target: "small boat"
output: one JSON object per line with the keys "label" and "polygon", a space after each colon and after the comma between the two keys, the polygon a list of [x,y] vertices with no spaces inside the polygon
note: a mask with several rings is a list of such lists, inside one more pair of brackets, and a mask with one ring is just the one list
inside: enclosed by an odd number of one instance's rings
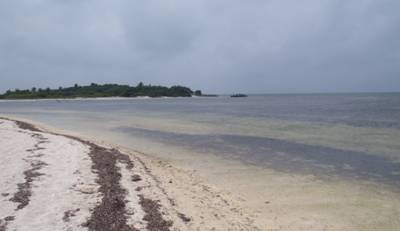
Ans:
{"label": "small boat", "polygon": [[248,97],[248,95],[242,94],[234,94],[229,97],[232,97],[234,98],[239,97]]}

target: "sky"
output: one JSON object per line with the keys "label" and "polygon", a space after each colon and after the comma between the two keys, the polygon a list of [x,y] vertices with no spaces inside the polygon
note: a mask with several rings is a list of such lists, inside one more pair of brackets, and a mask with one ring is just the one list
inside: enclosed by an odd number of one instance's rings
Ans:
{"label": "sky", "polygon": [[81,85],[92,83],[114,83],[136,85],[139,81],[156,85],[183,85],[210,93],[298,93],[321,92],[373,92],[400,91],[400,0],[394,0],[173,0],[0,0],[0,92],[10,89],[19,88],[72,86],[75,82]]}

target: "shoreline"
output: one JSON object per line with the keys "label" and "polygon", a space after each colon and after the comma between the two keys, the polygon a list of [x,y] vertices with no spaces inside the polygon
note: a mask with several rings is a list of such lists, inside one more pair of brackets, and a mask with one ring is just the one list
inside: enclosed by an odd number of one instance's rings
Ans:
{"label": "shoreline", "polygon": [[[213,208],[205,208],[199,210],[203,212],[209,212],[211,216],[216,216],[220,218],[206,224],[207,216],[203,217],[188,215],[186,206],[180,207],[179,198],[174,198],[167,194],[167,190],[161,185],[174,184],[180,181],[167,174],[168,179],[161,179],[152,173],[153,167],[149,162],[155,162],[160,165],[168,165],[159,160],[149,159],[143,153],[121,150],[116,146],[103,143],[99,144],[95,141],[51,129],[31,121],[0,117],[1,125],[7,121],[16,125],[19,132],[28,132],[33,137],[41,137],[33,149],[29,149],[29,152],[46,152],[46,148],[38,145],[55,142],[49,137],[56,136],[77,142],[89,149],[88,155],[91,160],[91,169],[97,174],[96,181],[98,189],[96,194],[95,189],[84,189],[80,192],[84,195],[98,194],[96,203],[92,202],[92,208],[85,213],[91,213],[90,217],[86,216],[86,221],[77,225],[73,230],[103,230],[102,228],[108,227],[104,230],[173,230],[212,229],[257,230],[242,214],[232,212],[226,221],[223,217],[225,212],[230,213],[224,209],[218,212]],[[0,211],[0,231],[7,230],[7,227],[24,230],[52,230],[56,227],[50,227],[45,223],[36,229],[28,226],[29,222],[19,223],[24,219],[19,210],[31,212],[30,197],[34,198],[37,193],[35,187],[47,174],[45,170],[50,164],[40,159],[43,155],[53,155],[50,153],[39,153],[33,163],[42,163],[38,165],[32,165],[32,169],[25,170],[25,176],[26,182],[18,185],[25,185],[24,189],[20,188],[18,192],[14,192],[14,198],[17,197],[22,200],[8,200],[14,203],[23,201],[24,205],[13,212],[7,211],[12,215],[3,216],[4,211]],[[192,178],[191,181],[197,181],[198,185],[208,192],[202,194],[198,191],[194,192],[205,199],[196,203],[214,204],[230,200],[222,198],[221,193],[211,192],[209,187]],[[82,216],[84,209],[80,208],[72,208],[64,212],[61,223],[67,223]],[[193,186],[186,182],[180,182],[180,187],[186,187],[185,192]],[[182,177],[190,177],[181,172]],[[13,140],[18,143],[23,141]],[[12,196],[11,192],[6,196]],[[22,196],[18,197],[22,191]],[[26,175],[31,174],[30,178]]]}
{"label": "shoreline", "polygon": [[[24,119],[19,119],[11,116],[11,118],[32,124],[47,132],[76,137],[91,142],[108,149],[117,149],[122,153],[128,155],[142,174],[142,181],[147,175],[152,183],[144,185],[142,189],[155,200],[160,201],[161,208],[167,208],[162,214],[169,214],[168,211],[174,211],[175,216],[167,216],[173,223],[171,230],[228,230],[341,230],[345,229],[358,230],[395,230],[400,223],[400,219],[396,216],[400,211],[400,195],[377,185],[364,184],[356,181],[347,182],[336,178],[329,181],[323,181],[310,175],[303,176],[242,165],[234,161],[222,161],[212,158],[205,159],[197,158],[190,153],[185,153],[192,164],[185,166],[160,157],[145,149],[138,151],[132,148],[114,144],[99,140],[90,134],[90,138],[84,137],[80,134],[54,128],[44,124]],[[125,188],[129,188],[133,181],[127,177],[122,177],[120,181]],[[121,175],[130,175],[125,164],[118,163]],[[131,207],[137,206],[140,197],[126,203]],[[130,214],[136,219],[144,217],[143,212]],[[138,140],[147,146],[157,144]],[[163,146],[160,150],[174,153],[179,150],[165,150]],[[128,198],[134,198],[136,192],[128,193]],[[104,139],[109,136],[98,136]]]}
{"label": "shoreline", "polygon": [[[67,139],[75,141],[89,148],[89,156],[92,162],[91,167],[92,171],[97,173],[96,182],[98,185],[98,193],[101,198],[91,210],[92,212],[86,222],[79,225],[82,227],[86,227],[90,230],[138,230],[138,228],[127,224],[128,217],[126,204],[128,189],[124,188],[121,183],[121,177],[125,177],[120,173],[121,168],[117,166],[117,161],[124,166],[128,170],[134,169],[134,164],[127,155],[123,154],[117,150],[101,147],[89,141],[69,135],[60,135],[55,133],[45,132],[34,125],[20,121],[7,119],[21,130],[17,132],[26,132],[34,138],[38,138],[39,142],[34,145],[34,149],[26,150],[31,153],[47,149],[38,145],[49,142],[50,138],[46,138],[43,134],[50,134],[56,136],[62,136]],[[31,162],[32,168],[24,171],[25,179],[25,183],[18,184],[18,190],[10,200],[12,202],[19,203],[13,215],[5,218],[1,228],[6,230],[9,223],[13,224],[14,219],[19,215],[18,211],[25,208],[29,209],[31,198],[36,190],[32,186],[38,181],[40,181],[40,177],[47,174],[42,170],[49,163],[36,159]],[[139,203],[145,212],[142,220],[147,222],[146,226],[142,224],[142,227],[151,228],[158,230],[169,230],[169,226],[172,226],[172,221],[165,221],[158,208],[162,206],[157,201],[147,198],[142,194],[137,194],[140,199]],[[66,223],[70,222],[71,218],[77,216],[75,213],[81,211],[81,208],[70,210],[66,210],[62,219]],[[84,194],[94,194],[94,190],[80,191]],[[47,154],[40,153],[29,157],[35,157],[39,158]],[[20,224],[20,228],[25,229],[26,224]],[[146,207],[153,207],[154,209],[147,211]],[[7,120],[1,117],[2,123]],[[42,227],[41,228],[48,229],[53,227]],[[77,169],[73,174],[80,172]]]}

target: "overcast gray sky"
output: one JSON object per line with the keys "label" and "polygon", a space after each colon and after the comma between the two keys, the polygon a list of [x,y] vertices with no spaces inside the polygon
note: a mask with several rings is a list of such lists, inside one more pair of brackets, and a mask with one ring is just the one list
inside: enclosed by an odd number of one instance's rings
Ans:
{"label": "overcast gray sky", "polygon": [[179,84],[213,93],[247,92],[252,93],[382,91],[400,91],[400,0],[394,0],[178,0],[0,0],[0,92],[9,88],[54,87],[91,83],[119,83],[136,85],[140,81],[152,84],[170,85]]}

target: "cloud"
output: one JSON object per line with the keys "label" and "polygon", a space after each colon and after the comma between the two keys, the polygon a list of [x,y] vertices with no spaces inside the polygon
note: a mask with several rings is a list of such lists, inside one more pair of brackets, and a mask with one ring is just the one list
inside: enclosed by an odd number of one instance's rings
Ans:
{"label": "cloud", "polygon": [[52,87],[76,83],[109,82],[136,84],[140,81],[155,84],[182,84],[212,92],[228,93],[233,91],[256,92],[385,91],[400,91],[400,16],[396,10],[400,8],[400,2],[395,0],[353,0],[341,1],[319,0],[293,1],[265,0],[219,0],[191,1],[177,0],[165,1],[149,0],[145,1],[129,0],[106,1],[102,0],[25,0],[17,1],[5,0],[0,2],[0,68],[1,92],[9,88]]}

